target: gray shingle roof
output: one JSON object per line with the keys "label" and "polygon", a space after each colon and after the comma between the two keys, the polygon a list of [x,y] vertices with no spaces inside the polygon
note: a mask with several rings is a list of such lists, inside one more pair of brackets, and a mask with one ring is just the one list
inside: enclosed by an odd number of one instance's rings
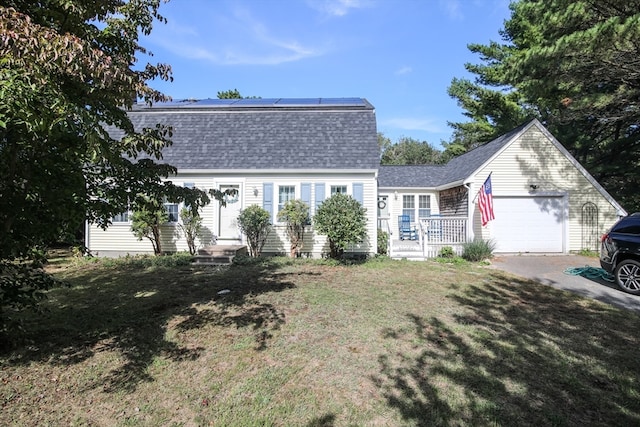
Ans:
{"label": "gray shingle roof", "polygon": [[487,143],[459,156],[452,159],[446,164],[447,171],[440,185],[446,184],[466,179],[470,176],[497,153],[525,128],[529,126],[532,122],[527,122]]}
{"label": "gray shingle roof", "polygon": [[441,165],[382,165],[379,167],[378,182],[380,187],[389,187],[404,188],[419,187],[426,188],[438,186],[445,171],[445,166]]}
{"label": "gray shingle roof", "polygon": [[375,113],[373,106],[362,98],[338,98],[324,99],[313,98],[319,102],[306,99],[207,100],[196,102],[176,102],[148,107],[138,106],[128,114],[136,129],[154,126],[158,123],[171,125],[173,129],[173,145],[163,150],[163,161],[181,169],[219,170],[250,169],[377,169],[379,162]]}
{"label": "gray shingle roof", "polygon": [[453,158],[445,165],[414,165],[400,166],[380,165],[378,182],[380,187],[395,187],[400,188],[423,187],[436,187],[461,181],[470,176],[497,153],[524,129],[536,121],[526,123],[499,137],[460,156]]}

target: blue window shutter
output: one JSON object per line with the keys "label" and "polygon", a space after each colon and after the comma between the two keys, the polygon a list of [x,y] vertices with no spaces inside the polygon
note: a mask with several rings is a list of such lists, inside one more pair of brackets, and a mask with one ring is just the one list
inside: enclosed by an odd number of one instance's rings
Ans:
{"label": "blue window shutter", "polygon": [[311,206],[311,184],[309,183],[302,183],[301,186],[301,200],[309,206]]}
{"label": "blue window shutter", "polygon": [[268,211],[273,224],[273,183],[263,183],[263,208]]}
{"label": "blue window shutter", "polygon": [[325,184],[323,183],[316,183],[315,186],[315,210],[317,211],[318,208],[325,198]]}
{"label": "blue window shutter", "polygon": [[309,217],[311,217],[311,184],[309,183],[301,183],[301,201],[305,203],[309,206],[308,213]]}
{"label": "blue window shutter", "polygon": [[363,184],[364,183],[353,183],[353,198],[357,201],[362,205],[364,205]]}

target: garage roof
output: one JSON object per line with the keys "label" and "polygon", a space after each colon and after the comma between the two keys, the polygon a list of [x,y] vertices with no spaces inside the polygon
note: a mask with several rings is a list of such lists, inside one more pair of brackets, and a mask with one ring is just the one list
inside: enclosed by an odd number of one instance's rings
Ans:
{"label": "garage roof", "polygon": [[401,166],[381,165],[379,172],[379,187],[409,188],[422,187],[439,187],[467,179],[507,145],[518,135],[534,122],[528,122],[497,138],[464,154],[454,158],[444,165],[411,165]]}

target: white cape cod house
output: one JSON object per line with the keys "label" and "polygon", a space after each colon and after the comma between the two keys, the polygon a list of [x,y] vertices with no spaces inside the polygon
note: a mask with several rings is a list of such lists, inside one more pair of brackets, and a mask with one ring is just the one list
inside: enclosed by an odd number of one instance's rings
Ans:
{"label": "white cape cod house", "polygon": [[[215,201],[201,211],[205,231],[199,245],[241,246],[245,241],[237,226],[237,216],[243,208],[257,203],[270,212],[274,228],[263,250],[264,254],[287,254],[289,245],[283,225],[277,222],[277,212],[288,199],[301,199],[310,206],[312,216],[321,202],[336,192],[350,194],[368,211],[367,239],[349,249],[351,253],[375,254],[379,229],[390,234],[390,254],[395,257],[433,258],[446,245],[459,252],[462,244],[475,238],[494,239],[497,252],[524,253],[564,253],[586,249],[597,250],[599,236],[625,211],[536,119],[443,165],[380,166],[374,106],[363,98],[314,98],[309,99],[211,99],[135,107],[130,116],[135,127],[143,127],[161,123],[173,126],[173,145],[163,150],[163,160],[179,169],[173,183],[205,189],[236,189],[238,196],[228,200],[225,208]],[[114,218],[113,225],[106,230],[87,224],[86,247],[98,256],[113,256],[130,253],[152,253],[151,243],[138,240],[132,234],[129,212]],[[180,205],[168,205],[173,220],[162,226],[163,248],[168,252],[188,250],[186,241],[178,226]],[[479,189],[491,173],[495,219],[481,227],[476,197]],[[319,257],[328,253],[328,242],[309,227],[302,252],[307,256]],[[413,233],[402,235],[398,221],[400,215],[408,215]]]}
{"label": "white cape cod house", "polygon": [[[336,192],[349,194],[361,203],[369,212],[366,241],[351,248],[349,252],[372,253],[376,251],[377,226],[376,219],[377,170],[379,165],[375,111],[370,103],[360,98],[315,98],[311,99],[210,99],[198,101],[181,101],[149,107],[138,105],[129,114],[135,128],[152,127],[159,123],[173,126],[172,146],[163,149],[163,161],[176,167],[179,173],[171,179],[174,183],[204,189],[236,189],[238,196],[228,200],[224,207],[215,201],[201,211],[205,233],[199,245],[235,246],[245,243],[237,224],[237,217],[242,209],[253,204],[260,205],[270,212],[274,227],[263,250],[265,254],[289,254],[289,245],[283,225],[277,222],[277,212],[288,199],[301,199],[310,206],[312,216],[319,204]],[[90,224],[86,232],[86,247],[94,254],[101,256],[115,256],[128,253],[152,253],[152,247],[148,240],[139,241],[131,232],[131,215],[125,214],[114,218],[113,225],[104,231]],[[168,205],[174,219],[161,228],[163,250],[168,252],[188,250],[187,243],[178,226],[180,205]],[[318,257],[329,252],[327,239],[310,230],[306,235],[302,252],[306,255]]]}

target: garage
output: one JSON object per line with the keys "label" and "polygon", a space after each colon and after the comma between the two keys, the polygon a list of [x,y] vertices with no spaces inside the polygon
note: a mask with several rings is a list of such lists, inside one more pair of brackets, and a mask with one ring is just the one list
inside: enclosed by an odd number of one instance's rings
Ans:
{"label": "garage", "polygon": [[510,253],[520,252],[543,253],[563,253],[565,245],[566,198],[560,195],[556,196],[543,195],[539,196],[528,195],[521,197],[493,197],[495,218],[490,225],[490,235],[496,244],[495,252]]}

